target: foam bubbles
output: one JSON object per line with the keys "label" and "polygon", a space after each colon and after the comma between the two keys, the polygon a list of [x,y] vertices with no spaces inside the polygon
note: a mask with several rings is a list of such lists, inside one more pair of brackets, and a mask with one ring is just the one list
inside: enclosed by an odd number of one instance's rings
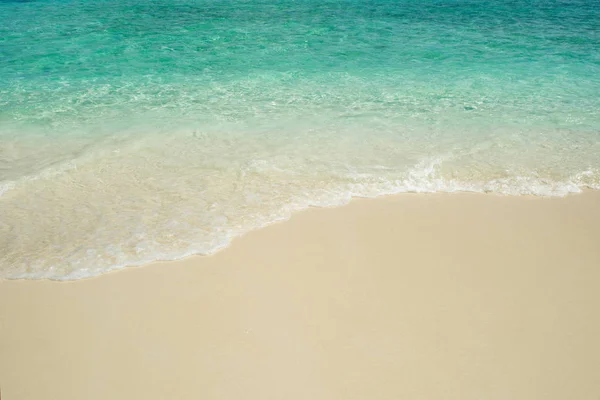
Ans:
{"label": "foam bubbles", "polygon": [[262,130],[258,136],[251,132],[230,130],[208,133],[200,139],[184,130],[172,135],[145,133],[120,146],[118,151],[106,146],[106,142],[70,163],[60,164],[11,185],[10,195],[1,197],[0,245],[4,250],[0,257],[2,278],[52,279],[67,280],[92,276],[129,265],[137,265],[156,260],[171,260],[194,254],[210,254],[228,245],[232,238],[272,222],[288,218],[294,212],[313,206],[327,207],[344,204],[354,196],[368,197],[405,192],[451,192],[462,191],[559,196],[579,191],[584,187],[598,187],[600,176],[593,168],[570,174],[564,170],[553,171],[531,170],[530,176],[514,176],[499,168],[493,168],[472,158],[473,151],[449,153],[415,160],[395,157],[402,143],[376,136],[368,141],[351,131],[339,136],[321,135],[318,146],[299,135],[278,140]]}

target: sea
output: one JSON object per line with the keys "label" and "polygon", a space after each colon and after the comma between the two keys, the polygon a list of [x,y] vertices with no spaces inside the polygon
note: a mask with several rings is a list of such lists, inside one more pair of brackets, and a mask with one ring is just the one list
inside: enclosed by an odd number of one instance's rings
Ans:
{"label": "sea", "polygon": [[336,206],[355,198],[410,192],[481,192],[512,196],[562,196],[600,187],[600,2],[594,0],[15,0],[0,0],[0,279],[81,279],[131,265],[212,253],[228,245],[233,238],[312,206]]}

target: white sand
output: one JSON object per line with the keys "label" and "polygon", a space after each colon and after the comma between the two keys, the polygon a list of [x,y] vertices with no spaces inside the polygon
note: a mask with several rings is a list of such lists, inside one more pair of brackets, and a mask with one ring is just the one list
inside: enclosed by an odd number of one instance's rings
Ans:
{"label": "white sand", "polygon": [[260,399],[461,399],[594,399],[600,399],[600,191],[555,199],[466,194],[402,195],[370,200],[357,200],[341,208],[308,210],[287,221],[250,233],[215,255],[133,268],[92,279],[65,283],[46,281],[0,281],[0,384],[3,400]]}

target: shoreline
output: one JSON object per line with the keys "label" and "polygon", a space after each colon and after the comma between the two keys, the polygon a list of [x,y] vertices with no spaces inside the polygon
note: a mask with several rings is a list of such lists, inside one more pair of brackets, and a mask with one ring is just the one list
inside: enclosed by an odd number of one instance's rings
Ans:
{"label": "shoreline", "polygon": [[89,278],[66,281],[18,279],[0,281],[0,381],[6,398],[35,399],[43,397],[68,399],[133,398],[176,398],[252,399],[275,398],[301,399],[432,398],[594,398],[600,395],[600,343],[600,322],[595,305],[600,303],[600,191],[592,190],[564,197],[504,196],[474,193],[399,194],[374,198],[354,198],[345,206],[312,207],[233,239],[228,246],[208,256],[199,255],[123,268]]}
{"label": "shoreline", "polygon": [[600,193],[600,189],[594,188],[584,188],[579,192],[568,192],[561,196],[555,195],[517,194],[508,194],[500,192],[459,191],[451,192],[402,192],[398,193],[382,194],[371,197],[367,196],[352,196],[345,202],[337,204],[327,205],[309,205],[303,208],[295,209],[290,212],[287,216],[267,222],[263,225],[252,228],[240,234],[231,236],[225,244],[218,247],[207,253],[191,253],[173,258],[157,259],[124,265],[114,266],[98,274],[80,277],[64,277],[60,278],[38,277],[33,278],[29,277],[24,277],[10,278],[0,277],[0,282],[5,281],[40,281],[63,282],[73,282],[98,278],[108,274],[112,274],[120,271],[152,265],[158,263],[184,262],[190,258],[199,257],[203,258],[207,257],[211,257],[218,253],[228,249],[234,241],[238,240],[253,232],[267,228],[274,224],[285,223],[298,215],[314,209],[332,209],[341,207],[345,207],[357,201],[370,201],[385,198],[400,196],[488,196],[507,198],[543,199],[547,200],[564,198],[583,195],[589,196],[594,193]]}

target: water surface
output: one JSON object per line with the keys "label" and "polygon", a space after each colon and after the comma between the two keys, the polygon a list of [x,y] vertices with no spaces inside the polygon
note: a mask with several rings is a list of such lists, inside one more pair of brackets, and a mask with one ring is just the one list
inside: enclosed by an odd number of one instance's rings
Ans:
{"label": "water surface", "polygon": [[0,2],[0,278],[78,279],[127,265],[214,251],[228,244],[231,238],[311,205],[323,206],[341,204],[353,197],[403,192],[469,191],[560,196],[588,187],[600,188],[600,9],[596,1],[386,0],[357,1],[225,0],[43,0]]}

